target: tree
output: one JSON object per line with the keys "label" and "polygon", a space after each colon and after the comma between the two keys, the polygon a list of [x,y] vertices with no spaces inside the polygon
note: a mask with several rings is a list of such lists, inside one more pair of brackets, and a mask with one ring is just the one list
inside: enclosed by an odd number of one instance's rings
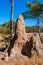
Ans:
{"label": "tree", "polygon": [[12,38],[13,35],[13,20],[14,8],[14,0],[10,0],[11,8],[10,20],[10,34]]}
{"label": "tree", "polygon": [[[39,0],[35,0],[34,2],[31,3],[31,2],[28,2],[26,4],[28,6],[28,8],[31,8],[29,10],[21,14],[24,16],[24,18],[34,18],[37,19],[38,28],[40,33],[40,29],[39,26],[40,26],[40,22],[39,22],[41,18],[40,17],[41,14],[43,14],[43,4],[40,3]],[[42,21],[41,22],[42,22]]]}
{"label": "tree", "polygon": [[10,56],[12,45],[13,47],[13,18],[14,6],[14,0],[10,0],[11,7],[11,11],[10,20],[10,36],[11,36],[10,40],[10,44],[7,51],[8,52],[8,56]]}

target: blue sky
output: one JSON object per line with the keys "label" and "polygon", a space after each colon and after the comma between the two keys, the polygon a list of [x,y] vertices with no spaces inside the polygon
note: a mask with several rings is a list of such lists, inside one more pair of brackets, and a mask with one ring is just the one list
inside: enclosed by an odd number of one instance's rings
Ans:
{"label": "blue sky", "polygon": [[[9,0],[0,0],[0,24],[1,24],[5,22],[10,20],[10,4]],[[32,2],[34,0],[14,0],[14,18],[12,18],[16,21],[18,16],[23,12],[24,12],[29,9],[27,7],[26,5],[26,1],[28,1]],[[27,20],[26,18],[25,23],[25,25],[35,25],[36,22],[34,22],[36,21],[31,19]],[[43,0],[40,0],[41,3],[43,3]]]}

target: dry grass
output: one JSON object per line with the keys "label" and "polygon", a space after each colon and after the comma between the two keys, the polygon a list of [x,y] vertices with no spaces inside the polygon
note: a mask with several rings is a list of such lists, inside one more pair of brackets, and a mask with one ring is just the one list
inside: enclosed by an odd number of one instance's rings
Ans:
{"label": "dry grass", "polygon": [[6,48],[6,45],[9,45],[9,40],[8,35],[0,34],[0,49],[5,48]]}

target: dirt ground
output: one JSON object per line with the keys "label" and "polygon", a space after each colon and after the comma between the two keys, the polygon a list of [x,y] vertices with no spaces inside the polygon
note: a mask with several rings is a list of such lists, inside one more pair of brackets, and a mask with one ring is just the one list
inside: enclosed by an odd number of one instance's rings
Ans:
{"label": "dirt ground", "polygon": [[18,55],[20,56],[16,55],[16,57],[9,58],[9,60],[1,60],[0,58],[0,65],[43,65],[43,58],[36,57],[34,56],[31,58],[30,59],[25,56],[22,56]]}
{"label": "dirt ground", "polygon": [[[26,56],[16,54],[16,55],[8,58],[7,56],[5,60],[3,58],[3,53],[0,53],[0,65],[43,65],[43,58],[41,57],[35,56],[31,56],[33,57],[29,58]],[[33,33],[27,33],[28,40],[30,38]],[[43,32],[41,35],[43,36]],[[1,38],[2,40],[2,37]]]}

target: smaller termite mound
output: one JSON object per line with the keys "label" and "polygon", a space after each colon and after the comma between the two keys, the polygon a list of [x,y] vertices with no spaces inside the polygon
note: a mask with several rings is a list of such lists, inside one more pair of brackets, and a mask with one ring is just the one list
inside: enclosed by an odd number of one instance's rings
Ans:
{"label": "smaller termite mound", "polygon": [[25,55],[29,57],[30,58],[34,55],[43,56],[43,49],[41,45],[42,45],[41,41],[40,40],[39,34],[37,32],[36,34],[32,34],[34,35],[30,38],[30,40],[26,42],[26,44],[22,47],[22,51],[21,51],[23,55]]}

